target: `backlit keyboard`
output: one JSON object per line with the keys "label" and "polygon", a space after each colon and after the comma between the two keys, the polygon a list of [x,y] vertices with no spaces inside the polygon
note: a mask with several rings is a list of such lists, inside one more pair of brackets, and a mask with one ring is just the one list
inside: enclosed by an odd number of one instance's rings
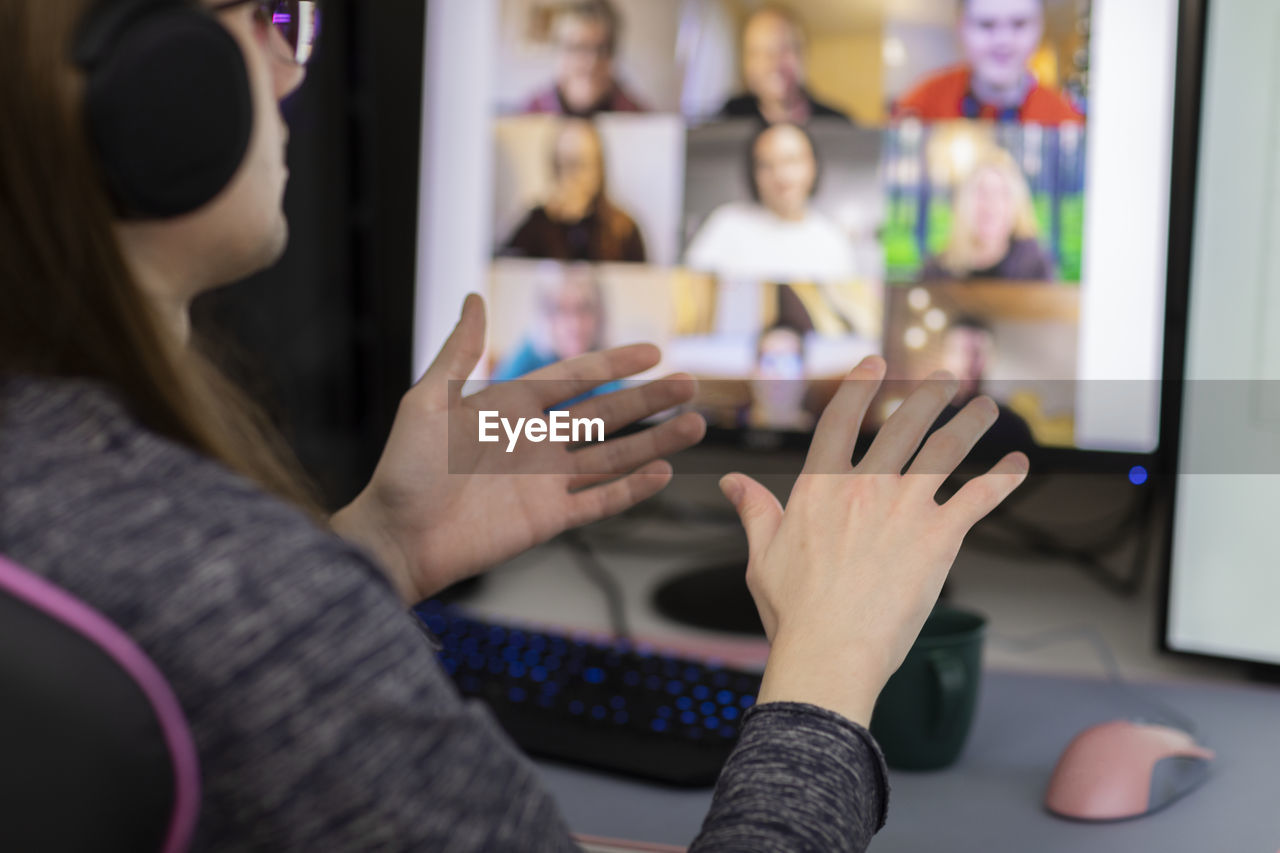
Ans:
{"label": "backlit keyboard", "polygon": [[736,741],[743,713],[755,702],[761,675],[708,661],[660,652],[645,644],[608,640],[480,620],[450,606],[428,601],[415,609],[418,616],[443,646],[438,656],[463,695],[484,700],[516,743],[531,754],[684,786],[712,785]]}

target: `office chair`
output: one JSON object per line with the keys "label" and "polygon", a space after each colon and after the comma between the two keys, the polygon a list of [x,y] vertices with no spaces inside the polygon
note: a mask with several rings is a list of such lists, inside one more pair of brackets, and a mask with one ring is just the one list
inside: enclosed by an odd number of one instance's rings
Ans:
{"label": "office chair", "polygon": [[67,592],[0,556],[0,850],[43,851],[85,850],[178,853],[189,848],[199,811],[200,784],[197,754],[188,723],[168,683],[148,657],[112,622]]}

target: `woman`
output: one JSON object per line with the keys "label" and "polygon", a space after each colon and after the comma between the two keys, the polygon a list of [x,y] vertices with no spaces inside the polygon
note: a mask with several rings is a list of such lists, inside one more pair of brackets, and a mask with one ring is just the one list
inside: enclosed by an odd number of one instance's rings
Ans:
{"label": "woman", "polygon": [[973,279],[996,279],[1049,282],[1056,278],[1054,264],[1038,242],[1038,226],[1026,179],[1009,154],[1001,149],[994,149],[977,163],[957,190],[952,230],[944,250],[926,263],[921,279],[928,282]]}
{"label": "woman", "polygon": [[798,125],[782,123],[760,128],[747,147],[747,170],[752,202],[733,202],[720,206],[709,216],[687,248],[686,261],[690,267],[726,278],[751,278],[781,281],[836,281],[851,279],[857,274],[852,244],[847,234],[810,205],[820,175],[817,153],[809,133]]}
{"label": "woman", "polygon": [[[352,850],[573,850],[556,808],[532,769],[484,712],[460,702],[405,607],[566,528],[619,511],[661,489],[672,473],[662,457],[699,439],[704,425],[694,414],[568,457],[544,442],[508,456],[491,445],[450,445],[451,430],[473,434],[479,406],[518,416],[657,363],[657,351],[644,345],[591,354],[539,372],[540,383],[507,383],[462,399],[459,389],[484,349],[483,303],[473,296],[433,366],[405,396],[383,457],[366,491],[329,520],[311,504],[265,430],[189,343],[187,305],[196,294],[274,262],[285,242],[282,100],[304,76],[272,24],[273,2],[136,4],[107,37],[88,0],[0,0],[0,288],[0,552],[80,597],[126,630],[165,673],[191,722],[204,780],[197,842],[211,849]],[[748,576],[775,646],[758,700],[694,849],[861,849],[884,816],[884,769],[865,726],[879,688],[904,656],[936,595],[965,530],[1022,480],[1026,461],[1011,458],[940,507],[931,496],[956,454],[988,424],[991,402],[972,404],[921,451],[919,478],[895,476],[944,399],[937,384],[906,401],[858,469],[883,477],[802,476],[786,514],[762,486],[738,474],[723,481],[747,526],[752,552]],[[176,65],[186,74],[244,89],[248,133],[229,176],[202,201],[195,163],[183,188],[120,167],[136,153],[104,144],[115,137],[182,158],[162,144],[199,126],[212,101],[193,102],[158,72]],[[874,359],[856,370],[819,425],[806,475],[847,470],[858,422],[885,367]],[[679,378],[582,403],[617,427],[690,399],[693,382]],[[126,120],[140,103],[153,120],[165,99],[188,120],[180,127]],[[542,476],[467,476],[483,467]]]}
{"label": "woman", "polygon": [[635,222],[607,197],[603,144],[595,124],[585,120],[569,120],[562,124],[555,139],[552,152],[553,189],[547,201],[529,213],[505,245],[503,255],[575,261],[643,263],[647,258],[644,240]]}

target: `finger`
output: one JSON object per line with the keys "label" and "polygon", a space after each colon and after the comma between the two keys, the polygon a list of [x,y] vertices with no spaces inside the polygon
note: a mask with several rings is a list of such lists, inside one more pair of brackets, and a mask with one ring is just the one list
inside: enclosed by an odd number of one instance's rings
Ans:
{"label": "finger", "polygon": [[544,408],[578,397],[603,384],[637,374],[658,364],[662,353],[652,344],[635,344],[586,354],[541,368],[522,377],[521,383],[534,394],[539,404]]}
{"label": "finger", "polygon": [[865,359],[846,376],[837,392],[818,421],[804,467],[804,473],[844,473],[850,469],[853,451],[866,412],[884,377],[886,368],[884,360],[876,355]]}
{"label": "finger", "polygon": [[413,388],[428,388],[445,393],[445,401],[452,405],[460,399],[463,384],[475,369],[484,351],[486,319],[484,301],[479,295],[472,293],[465,298],[459,321],[430,366]]}
{"label": "finger", "polygon": [[570,494],[569,503],[568,526],[575,527],[590,523],[622,512],[657,493],[669,483],[673,474],[672,466],[664,460],[657,460],[620,479]]}
{"label": "finger", "polygon": [[734,506],[743,525],[747,537],[750,557],[754,559],[765,551],[775,535],[783,517],[783,509],[777,498],[766,488],[757,481],[742,474],[735,473],[724,476],[720,482],[721,490]]}
{"label": "finger", "polygon": [[966,483],[944,506],[945,510],[965,532],[989,513],[1009,496],[1026,479],[1029,469],[1029,461],[1025,454],[1017,452],[1007,455],[985,474]]}
{"label": "finger", "polygon": [[699,413],[687,413],[637,433],[587,447],[570,454],[577,475],[570,481],[570,489],[582,488],[620,476],[654,460],[674,454],[699,442],[705,434],[706,422]]}
{"label": "finger", "polygon": [[919,447],[922,440],[939,415],[955,396],[957,385],[955,378],[945,371],[937,371],[929,376],[887,419],[857,467],[860,472],[876,474],[901,474],[907,462]]}
{"label": "finger", "polygon": [[624,426],[686,403],[693,398],[697,388],[697,381],[688,374],[675,374],[663,379],[646,383],[640,386],[593,397],[572,407],[569,414],[574,418],[600,418],[604,420],[607,435]]}
{"label": "finger", "polygon": [[996,421],[999,413],[997,406],[991,398],[983,396],[972,400],[944,426],[931,434],[907,471],[910,488],[926,491],[929,496],[933,496],[961,462]]}

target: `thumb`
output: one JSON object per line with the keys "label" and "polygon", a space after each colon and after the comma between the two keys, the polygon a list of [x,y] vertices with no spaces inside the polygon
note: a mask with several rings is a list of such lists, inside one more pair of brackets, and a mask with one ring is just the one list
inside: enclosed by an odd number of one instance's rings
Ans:
{"label": "thumb", "polygon": [[483,298],[472,292],[465,299],[459,321],[432,363],[417,384],[418,387],[441,388],[447,396],[447,400],[451,405],[461,398],[462,385],[474,370],[484,352],[486,319]]}
{"label": "thumb", "polygon": [[783,508],[773,493],[755,480],[742,474],[733,473],[725,476],[720,482],[721,490],[734,506],[746,532],[750,554],[752,558],[762,554],[772,540],[782,520]]}

